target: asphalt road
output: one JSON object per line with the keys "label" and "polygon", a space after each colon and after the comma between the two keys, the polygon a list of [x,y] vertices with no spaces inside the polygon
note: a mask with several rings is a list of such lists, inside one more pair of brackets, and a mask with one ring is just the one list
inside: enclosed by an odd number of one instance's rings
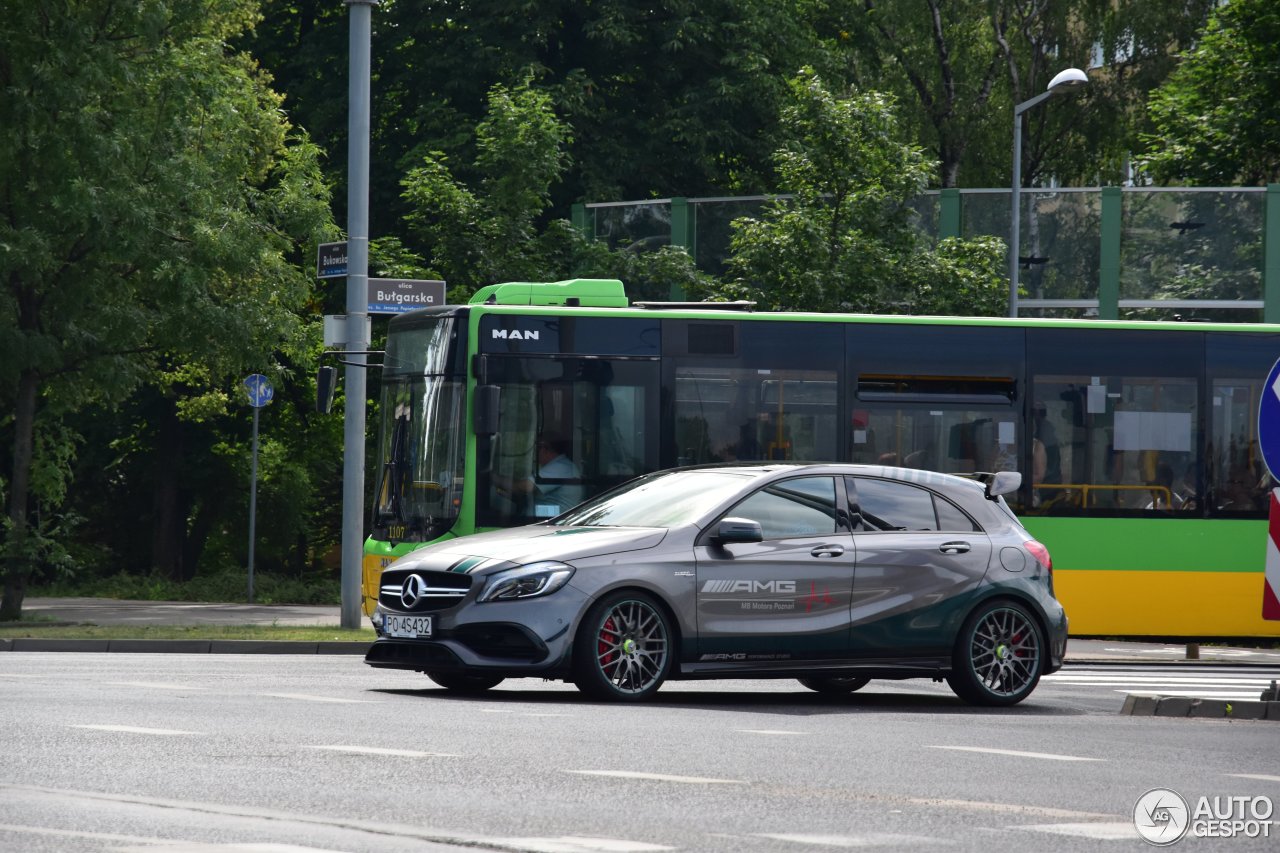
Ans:
{"label": "asphalt road", "polygon": [[[670,682],[652,704],[631,706],[592,703],[559,682],[510,681],[479,700],[453,697],[415,673],[370,669],[353,657],[222,655],[47,654],[14,652],[0,655],[0,850],[201,853],[240,851],[424,851],[468,848],[526,851],[816,851],[839,848],[1054,851],[1150,849],[1132,825],[1135,801],[1150,788],[1168,787],[1194,803],[1199,796],[1280,797],[1280,727],[1276,723],[1121,716],[1117,714],[1126,691],[1193,683],[1196,691],[1246,695],[1280,671],[1249,667],[1072,667],[1046,680],[1026,704],[1006,710],[973,709],[930,681],[876,682],[848,699],[828,700],[789,682]],[[1275,837],[1181,841],[1189,849],[1275,850]]]}

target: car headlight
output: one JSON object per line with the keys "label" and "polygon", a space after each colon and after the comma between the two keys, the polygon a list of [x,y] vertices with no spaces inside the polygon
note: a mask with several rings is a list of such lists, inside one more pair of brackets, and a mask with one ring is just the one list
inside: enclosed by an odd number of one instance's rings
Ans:
{"label": "car headlight", "polygon": [[530,564],[496,574],[490,578],[487,586],[477,599],[478,602],[519,599],[547,595],[559,589],[568,581],[575,571],[573,567],[563,563],[550,561],[545,561]]}

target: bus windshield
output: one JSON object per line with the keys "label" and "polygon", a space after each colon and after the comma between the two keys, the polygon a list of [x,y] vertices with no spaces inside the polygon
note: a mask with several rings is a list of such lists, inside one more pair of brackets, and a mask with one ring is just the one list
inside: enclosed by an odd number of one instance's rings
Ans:
{"label": "bus windshield", "polygon": [[427,318],[406,329],[393,329],[388,337],[382,396],[383,417],[374,519],[374,529],[392,541],[430,541],[451,529],[459,516],[465,449],[465,380],[447,372],[453,360],[453,320],[448,316]]}

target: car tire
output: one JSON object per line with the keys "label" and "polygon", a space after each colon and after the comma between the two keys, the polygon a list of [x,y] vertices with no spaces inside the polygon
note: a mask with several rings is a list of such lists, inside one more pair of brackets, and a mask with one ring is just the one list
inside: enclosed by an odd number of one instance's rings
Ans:
{"label": "car tire", "polygon": [[799,683],[809,689],[821,694],[834,696],[851,694],[867,685],[871,679],[866,677],[817,677],[813,678],[798,678]]}
{"label": "car tire", "polygon": [[948,684],[959,697],[971,704],[983,706],[1010,706],[1022,701],[1034,690],[1044,669],[1045,653],[1044,635],[1036,619],[1023,605],[1006,599],[984,603],[967,618],[956,641],[951,672],[947,677]]}
{"label": "car tire", "polygon": [[591,698],[613,701],[645,701],[655,694],[671,670],[676,650],[672,628],[665,611],[651,595],[633,591],[621,591],[604,596],[593,605],[582,622],[574,643],[572,668],[574,684]]}
{"label": "car tire", "polygon": [[505,679],[498,676],[444,672],[427,672],[427,676],[438,685],[452,692],[468,695],[479,695],[500,684]]}

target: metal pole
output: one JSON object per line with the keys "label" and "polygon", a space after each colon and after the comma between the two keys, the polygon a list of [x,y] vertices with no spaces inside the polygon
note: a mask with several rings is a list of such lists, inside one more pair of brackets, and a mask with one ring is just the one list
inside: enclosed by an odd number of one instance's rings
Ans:
{"label": "metal pole", "polygon": [[248,572],[247,598],[249,603],[254,603],[254,573],[256,529],[256,491],[258,464],[259,408],[255,403],[253,407],[252,442],[251,485],[251,493],[249,515]]}
{"label": "metal pole", "polygon": [[[349,10],[349,68],[348,259],[346,314],[346,348],[357,351],[367,350],[368,204],[370,112],[371,16],[376,0],[346,0]],[[345,372],[344,465],[341,585],[341,627],[358,629],[361,619],[361,577],[364,531],[364,474],[366,395],[365,355],[352,355]]]}
{"label": "metal pole", "polygon": [[1022,114],[1019,108],[1015,106],[1013,137],[1013,161],[1011,191],[1012,202],[1011,209],[1011,223],[1009,252],[1010,256],[1010,279],[1008,303],[1009,316],[1014,318],[1018,317],[1018,303],[1020,236],[1021,132]]}

